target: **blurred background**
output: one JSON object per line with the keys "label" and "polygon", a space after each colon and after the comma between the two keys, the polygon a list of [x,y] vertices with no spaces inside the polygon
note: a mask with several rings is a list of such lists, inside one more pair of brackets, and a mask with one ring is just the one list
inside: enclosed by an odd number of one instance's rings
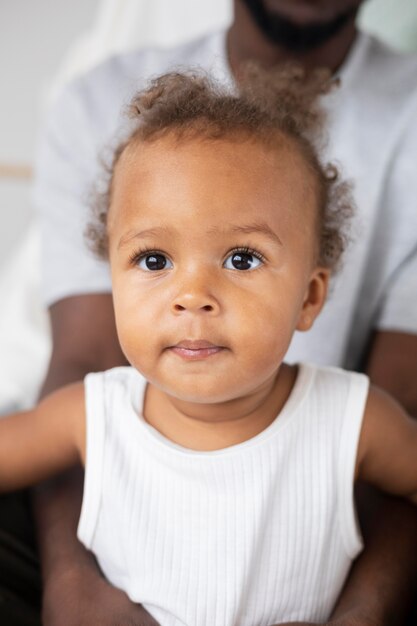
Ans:
{"label": "blurred background", "polygon": [[[70,0],[0,0],[0,92],[1,96],[0,139],[0,378],[0,413],[10,407],[33,402],[45,369],[49,351],[47,318],[40,301],[38,255],[39,243],[31,197],[31,173],[39,127],[55,95],[67,81],[98,63],[109,55],[129,49],[148,45],[171,46],[227,25],[232,18],[232,0]],[[376,34],[400,51],[417,50],[417,0],[368,0],[360,16],[361,28]],[[29,363],[30,367],[22,368],[22,360]]]}

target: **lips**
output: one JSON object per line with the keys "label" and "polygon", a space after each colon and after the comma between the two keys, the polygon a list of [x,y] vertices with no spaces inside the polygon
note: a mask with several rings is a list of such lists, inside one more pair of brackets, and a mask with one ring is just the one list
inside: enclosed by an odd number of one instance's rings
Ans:
{"label": "lips", "polygon": [[304,24],[330,21],[342,12],[346,12],[349,7],[344,5],[337,7],[337,3],[332,2],[329,0],[314,3],[309,0],[291,0],[274,2],[274,0],[269,0],[265,3],[271,12],[275,12],[297,24]]}
{"label": "lips", "polygon": [[183,340],[175,345],[169,347],[169,351],[186,360],[202,360],[216,355],[226,349],[222,346],[217,345],[205,340]]}

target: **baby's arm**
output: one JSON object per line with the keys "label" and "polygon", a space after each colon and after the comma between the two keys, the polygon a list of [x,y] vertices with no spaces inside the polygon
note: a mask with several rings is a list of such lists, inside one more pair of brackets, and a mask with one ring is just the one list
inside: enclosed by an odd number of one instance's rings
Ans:
{"label": "baby's arm", "polygon": [[0,491],[9,491],[32,485],[80,461],[84,463],[85,449],[85,420],[84,387],[81,382],[66,387],[48,396],[33,410],[19,413],[0,419]]}
{"label": "baby's arm", "polygon": [[379,488],[392,494],[408,498],[417,505],[417,421],[409,417],[397,402],[383,391],[375,388],[371,388],[366,407],[363,426],[360,439],[356,469],[356,477],[373,484]]}

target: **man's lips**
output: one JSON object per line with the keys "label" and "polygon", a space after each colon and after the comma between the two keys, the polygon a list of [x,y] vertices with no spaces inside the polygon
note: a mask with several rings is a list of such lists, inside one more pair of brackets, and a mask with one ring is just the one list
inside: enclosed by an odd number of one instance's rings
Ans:
{"label": "man's lips", "polygon": [[217,354],[225,349],[224,347],[204,340],[184,340],[168,348],[170,351],[186,360],[200,360]]}

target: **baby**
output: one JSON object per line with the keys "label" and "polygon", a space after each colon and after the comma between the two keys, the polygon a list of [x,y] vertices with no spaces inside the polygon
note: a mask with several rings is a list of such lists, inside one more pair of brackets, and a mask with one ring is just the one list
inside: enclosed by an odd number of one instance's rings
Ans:
{"label": "baby", "polygon": [[32,484],[80,460],[85,466],[85,486],[78,536],[94,552],[105,576],[137,603],[141,603],[162,626],[266,626],[291,621],[321,622],[329,616],[353,560],[363,546],[354,515],[353,486],[358,478],[417,503],[417,426],[389,396],[369,386],[366,376],[307,364],[289,366],[282,361],[295,331],[309,331],[324,304],[331,272],[335,270],[343,250],[349,206],[347,189],[337,181],[336,169],[321,165],[316,147],[322,120],[317,100],[330,88],[328,76],[318,73],[304,77],[298,69],[287,68],[272,74],[253,69],[242,80],[240,93],[229,92],[200,75],[171,74],[158,78],[132,101],[133,130],[116,152],[107,188],[88,233],[98,253],[110,261],[117,332],[130,366],[88,375],[85,380],[54,393],[32,411],[13,415],[0,422],[0,489],[9,490]]}

